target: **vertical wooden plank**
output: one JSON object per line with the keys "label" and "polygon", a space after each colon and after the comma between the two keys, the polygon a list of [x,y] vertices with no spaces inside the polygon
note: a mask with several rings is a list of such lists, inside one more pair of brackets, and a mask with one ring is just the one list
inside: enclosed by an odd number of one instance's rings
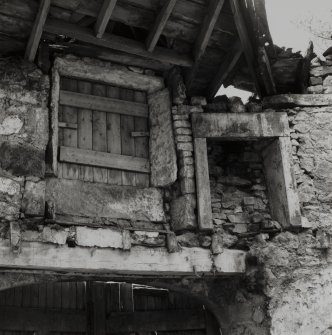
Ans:
{"label": "vertical wooden plank", "polygon": [[22,307],[30,307],[31,305],[31,300],[30,289],[30,285],[27,285],[22,287]]}
{"label": "vertical wooden plank", "polygon": [[53,308],[56,309],[60,310],[62,305],[62,301],[61,286],[61,281],[60,283],[56,282],[53,286]]}
{"label": "vertical wooden plank", "polygon": [[[92,150],[92,111],[88,109],[78,109],[78,148],[87,149]],[[80,165],[79,179],[86,181],[93,182],[93,168],[90,166],[84,166]],[[88,82],[80,80],[78,83],[78,92],[86,94],[91,94],[92,90],[92,84]]]}
{"label": "vertical wooden plank", "polygon": [[22,287],[16,287],[15,290],[15,303],[14,301],[15,306],[20,307],[22,306]]}
{"label": "vertical wooden plank", "polygon": [[[64,128],[63,131],[63,146],[73,147],[77,148],[77,129],[68,129]],[[79,168],[77,164],[62,163],[62,174],[63,178],[70,179],[78,179]],[[63,122],[77,123],[77,109],[73,107],[67,106],[62,106],[62,118]],[[77,92],[77,81],[73,79],[65,78],[61,78],[61,85],[60,83],[62,89]]]}
{"label": "vertical wooden plank", "polygon": [[210,187],[209,172],[207,152],[207,144],[205,138],[195,138],[194,143],[196,178],[197,199],[198,219],[198,225],[200,230],[209,230],[213,229],[212,216]]}
{"label": "vertical wooden plank", "polygon": [[53,309],[54,305],[54,296],[53,283],[47,283],[46,286],[46,305],[47,309]]}
{"label": "vertical wooden plank", "polygon": [[126,283],[121,283],[120,290],[120,291],[121,311],[128,312],[133,312],[134,310],[134,306],[133,293],[132,284]]}
{"label": "vertical wooden plank", "polygon": [[101,38],[103,35],[106,29],[108,23],[111,17],[113,11],[116,4],[117,0],[104,0],[103,4],[100,9],[94,28],[95,33],[97,38]]}
{"label": "vertical wooden plank", "polygon": [[111,290],[110,291],[110,305],[109,310],[112,312],[118,312],[121,310],[120,305],[120,285],[119,283],[115,283],[110,285]]}
{"label": "vertical wooden plank", "polygon": [[79,310],[85,310],[86,308],[86,295],[85,282],[77,282],[76,285],[76,309]]}
{"label": "vertical wooden plank", "polygon": [[43,309],[47,308],[46,307],[46,284],[43,283],[38,285],[39,291],[39,299],[38,306]]}
{"label": "vertical wooden plank", "polygon": [[70,283],[66,282],[62,282],[61,285],[61,308],[62,310],[66,310],[69,309],[70,301]]}
{"label": "vertical wooden plank", "polygon": [[106,316],[105,295],[105,289],[104,291],[105,285],[106,284],[98,282],[93,282],[92,285],[92,290],[93,312],[93,334],[96,335],[105,335],[106,333]]}
{"label": "vertical wooden plank", "polygon": [[[107,116],[107,151],[111,153],[121,154],[121,140],[120,119],[120,115],[113,113],[107,113],[106,118]],[[122,174],[120,170],[108,169],[108,183],[115,185],[122,185]],[[117,87],[107,86],[107,97],[119,99],[119,88]]]}
{"label": "vertical wooden plank", "polygon": [[35,284],[34,285],[30,285],[31,295],[31,306],[36,308],[37,307],[39,306],[39,285]]}
{"label": "vertical wooden plank", "polygon": [[[138,137],[134,139],[135,143],[135,157],[149,158],[149,137]],[[141,132],[148,132],[149,128],[148,127],[148,118],[135,117],[135,131]],[[148,187],[150,178],[149,174],[136,173],[136,186],[144,187]],[[135,102],[147,103],[146,93],[141,91],[135,91],[134,96]]]}
{"label": "vertical wooden plank", "polygon": [[[134,120],[134,116],[121,115],[121,154],[129,156],[135,156],[135,143],[134,139],[131,135],[135,128]],[[131,172],[122,172],[122,185],[128,185],[135,186],[136,182],[135,181],[135,173]],[[120,99],[128,101],[134,101],[134,92],[133,90],[121,88],[120,91]]]}
{"label": "vertical wooden plank", "polygon": [[[106,128],[106,113],[98,111],[93,111],[93,128],[92,136],[93,150],[103,152],[107,152]],[[94,178],[94,182],[98,182],[107,183],[107,176],[108,174],[107,169],[94,167],[93,170]],[[93,94],[99,96],[106,96],[106,89],[105,85],[99,84],[93,84]]]}

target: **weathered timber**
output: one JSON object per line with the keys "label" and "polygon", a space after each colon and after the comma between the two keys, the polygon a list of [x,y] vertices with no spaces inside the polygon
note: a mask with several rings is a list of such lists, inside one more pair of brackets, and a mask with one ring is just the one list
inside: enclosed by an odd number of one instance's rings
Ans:
{"label": "weathered timber", "polygon": [[131,137],[148,137],[150,136],[149,133],[150,132],[136,131],[135,132],[131,132]]}
{"label": "weathered timber", "polygon": [[77,123],[60,122],[59,122],[58,125],[59,128],[66,128],[73,129],[77,129],[78,127]]}
{"label": "weathered timber", "polygon": [[51,0],[42,0],[31,32],[26,49],[25,56],[25,58],[29,60],[29,61],[33,61],[36,55],[36,54],[44,26],[46,21],[50,6]]}
{"label": "weathered timber", "polygon": [[27,332],[36,332],[45,331],[51,329],[55,332],[62,332],[66,333],[73,332],[86,332],[86,316],[85,312],[76,311],[70,312],[66,311],[66,313],[55,310],[41,310],[30,308],[13,307],[7,306],[8,307],[0,306],[0,320],[1,328],[6,330],[16,332],[19,328]]}
{"label": "weathered timber", "polygon": [[204,53],[211,37],[214,28],[216,24],[222,8],[224,4],[225,0],[211,0],[209,3],[206,15],[205,16],[201,28],[194,46],[194,58],[196,62],[199,60]]}
{"label": "weathered timber", "polygon": [[170,311],[145,311],[147,312],[136,311],[133,313],[111,313],[107,321],[109,333],[114,333],[119,332],[123,333],[140,332],[163,331],[179,331],[205,329],[205,315],[204,310],[181,310],[181,312],[168,310]]}
{"label": "weathered timber", "polygon": [[157,17],[155,22],[151,30],[150,31],[146,41],[147,50],[151,52],[153,51],[165,26],[170,15],[177,1],[178,0],[167,0],[164,4],[160,12]]}
{"label": "weathered timber", "polygon": [[91,301],[93,306],[92,317],[92,326],[94,335],[105,335],[106,331],[106,300],[107,298],[105,294],[106,283],[91,282]]}
{"label": "weathered timber", "polygon": [[296,226],[301,226],[301,214],[298,194],[296,190],[296,183],[292,171],[291,159],[292,151],[289,137],[282,137],[272,142],[262,153],[269,193],[269,200],[272,218],[278,221],[283,227]]}
{"label": "weathered timber", "polygon": [[124,115],[143,117],[148,118],[148,105],[146,104],[105,97],[85,94],[67,91],[61,90],[60,93],[60,104],[67,106],[77,107],[80,108],[113,113]]}
{"label": "weathered timber", "polygon": [[283,108],[299,106],[307,107],[314,106],[330,106],[332,103],[332,94],[284,94],[268,97],[263,98],[263,108]]}
{"label": "weathered timber", "polygon": [[148,100],[150,109],[149,112],[150,132],[149,145],[150,153],[151,175],[150,179],[152,186],[163,187],[170,185],[176,181],[177,177],[177,162],[172,121],[170,95],[168,89],[165,89],[156,93],[149,95]]}
{"label": "weathered timber", "polygon": [[198,221],[198,225],[200,230],[212,230],[213,228],[212,216],[211,201],[211,197],[209,176],[209,172],[207,152],[207,144],[205,138],[195,138],[194,141],[195,165],[197,197]]}
{"label": "weathered timber", "polygon": [[161,72],[169,70],[173,66],[170,64],[164,63],[154,60],[148,59],[134,55],[120,52],[101,47],[78,44],[63,42],[59,43],[53,44],[48,45],[52,49],[57,51],[61,50],[65,53],[77,55],[81,57],[88,57],[95,58],[106,61],[118,63],[126,65],[135,66],[147,69],[150,69]]}
{"label": "weathered timber", "polygon": [[216,137],[221,138],[255,138],[274,137],[289,136],[288,118],[286,113],[264,112],[266,113],[203,113],[192,114],[193,136],[197,138],[212,138]]}
{"label": "weathered timber", "polygon": [[133,275],[166,275],[175,276],[204,274],[213,276],[217,275],[243,273],[245,272],[245,260],[246,252],[237,250],[226,250],[221,254],[216,256],[212,256],[209,250],[200,248],[182,248],[180,252],[170,254],[166,249],[156,248],[132,247],[130,253],[117,249],[113,250],[108,248],[70,248],[66,246],[56,246],[49,244],[34,242],[22,242],[22,252],[17,255],[13,255],[8,240],[0,240],[0,251],[2,256],[0,259],[0,267],[4,267],[14,269],[41,269],[53,271],[70,271],[111,274]]}
{"label": "weathered timber", "polygon": [[146,50],[144,44],[130,39],[106,33],[100,38],[96,38],[91,30],[87,28],[77,26],[77,25],[58,20],[48,19],[46,22],[44,30],[49,33],[71,37],[90,44],[108,48],[152,59],[181,66],[190,67],[193,63],[190,57],[178,53],[169,49],[158,47],[151,53]]}
{"label": "weathered timber", "polygon": [[129,171],[135,171],[145,173],[150,173],[150,165],[148,159],[130,156],[109,153],[91,150],[80,149],[78,148],[65,147],[61,146],[60,149],[59,161],[63,162],[79,164],[102,167],[109,168],[119,169]]}
{"label": "weathered timber", "polygon": [[102,62],[96,65],[95,63],[77,59],[75,60],[71,59],[57,58],[55,61],[54,68],[58,71],[60,75],[68,77],[74,77],[103,83],[121,87],[125,87],[150,93],[157,91],[164,88],[164,80],[160,77],[136,73],[129,71],[126,67],[122,66],[110,65],[106,63]]}
{"label": "weathered timber", "polygon": [[219,69],[215,77],[211,83],[208,89],[207,95],[208,99],[213,99],[213,98],[216,94],[221,86],[228,77],[237,64],[240,58],[243,53],[242,46],[240,41],[237,41],[233,46],[229,52],[228,52],[219,68]]}
{"label": "weathered timber", "polygon": [[164,222],[165,216],[163,205],[162,191],[155,188],[139,188],[128,186],[122,186],[99,183],[90,183],[78,180],[72,180],[51,178],[47,180],[46,187],[46,201],[52,200],[56,207],[56,214],[71,215],[85,217],[100,217],[150,221],[159,222]]}
{"label": "weathered timber", "polygon": [[267,54],[266,50],[264,46],[258,48],[258,67],[259,67],[263,83],[265,88],[265,92],[268,96],[277,94],[276,86],[270,64],[269,58]]}
{"label": "weathered timber", "polygon": [[103,35],[110,19],[113,11],[117,2],[117,0],[104,0],[102,7],[100,8],[98,16],[94,27],[95,33],[97,38],[101,38]]}
{"label": "weathered timber", "polygon": [[261,89],[259,83],[259,78],[256,70],[255,69],[255,57],[253,49],[250,43],[250,39],[249,35],[243,15],[240,7],[239,0],[230,0],[232,10],[239,37],[242,44],[243,49],[249,70],[253,80],[258,94],[261,95]]}

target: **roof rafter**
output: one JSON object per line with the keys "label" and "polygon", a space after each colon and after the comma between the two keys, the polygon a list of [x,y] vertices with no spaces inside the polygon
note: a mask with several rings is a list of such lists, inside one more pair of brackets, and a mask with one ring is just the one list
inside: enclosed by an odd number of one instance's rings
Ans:
{"label": "roof rafter", "polygon": [[198,61],[204,53],[208,44],[214,28],[217,22],[219,15],[224,4],[225,0],[210,0],[209,6],[201,27],[200,32],[194,46],[194,57],[195,61]]}
{"label": "roof rafter", "polygon": [[255,60],[254,51],[250,42],[250,37],[246,25],[245,21],[240,8],[239,0],[230,0],[230,2],[234,18],[238,33],[242,46],[245,56],[249,70],[254,82],[258,95],[261,95],[261,91],[258,74],[255,69]]}
{"label": "roof rafter", "polygon": [[106,33],[100,38],[95,37],[92,30],[90,29],[66,22],[54,19],[50,19],[46,22],[44,30],[49,33],[59,35],[64,35],[83,42],[98,46],[104,47],[109,49],[116,50],[150,59],[158,60],[162,62],[181,66],[188,67],[193,66],[193,61],[189,56],[180,54],[172,50],[164,48],[158,47],[151,53],[147,51],[144,44],[140,42],[126,38]]}
{"label": "roof rafter", "polygon": [[208,89],[207,96],[208,99],[212,99],[218,91],[221,86],[228,77],[238,62],[243,52],[242,46],[240,41],[238,40],[232,47],[230,51],[227,54],[225,58],[220,66],[217,74],[214,79],[211,83]]}
{"label": "roof rafter", "polygon": [[152,28],[146,40],[146,45],[149,52],[153,51],[166,24],[169,17],[177,1],[178,0],[167,0],[158,15],[153,27]]}
{"label": "roof rafter", "polygon": [[265,89],[265,93],[268,95],[273,95],[277,93],[276,87],[273,75],[270,64],[269,58],[266,51],[265,47],[259,47],[258,53],[259,51],[258,62],[261,75],[264,85]]}
{"label": "roof rafter", "polygon": [[25,54],[25,58],[29,60],[30,61],[34,61],[42,34],[43,30],[47,17],[50,8],[51,0],[41,0],[39,9],[29,38],[26,49]]}
{"label": "roof rafter", "polygon": [[94,27],[95,33],[97,38],[101,38],[103,35],[105,31],[114,9],[117,2],[117,0],[104,0],[103,5],[102,5],[100,10]]}

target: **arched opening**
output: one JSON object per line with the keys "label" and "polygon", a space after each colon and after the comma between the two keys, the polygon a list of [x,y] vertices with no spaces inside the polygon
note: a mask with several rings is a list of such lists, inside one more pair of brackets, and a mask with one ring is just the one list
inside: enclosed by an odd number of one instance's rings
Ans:
{"label": "arched opening", "polygon": [[49,282],[16,287],[0,291],[0,335],[102,335],[110,334],[143,335],[188,335],[219,334],[220,330],[217,322],[206,306],[195,297],[166,289],[123,282],[76,281],[69,282]]}

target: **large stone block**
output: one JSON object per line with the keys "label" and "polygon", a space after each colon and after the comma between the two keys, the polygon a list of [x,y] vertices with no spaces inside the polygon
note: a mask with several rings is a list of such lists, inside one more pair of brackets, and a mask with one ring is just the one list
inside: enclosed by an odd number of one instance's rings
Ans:
{"label": "large stone block", "polygon": [[173,130],[169,91],[165,89],[149,96],[149,104],[150,108],[149,110],[150,132],[150,154],[151,176],[151,182],[152,186],[161,187],[168,186],[175,182],[177,177],[177,171],[176,154]]}
{"label": "large stone block", "polygon": [[161,190],[154,188],[147,188],[143,189],[134,187],[109,185],[98,183],[91,183],[75,180],[68,180],[51,178],[46,181],[46,201],[54,201],[57,214],[65,214],[77,216],[117,218],[135,220],[165,221],[165,216],[163,206],[163,196]]}
{"label": "large stone block", "polygon": [[11,179],[3,177],[0,177],[0,194],[2,194],[11,196],[15,196],[19,194],[20,192],[20,184],[17,182]]}
{"label": "large stone block", "polygon": [[86,227],[76,227],[76,241],[77,245],[87,247],[113,248],[123,249],[123,241],[122,232],[109,229],[93,229]]}
{"label": "large stone block", "polygon": [[23,121],[17,116],[7,116],[7,117],[3,119],[0,123],[0,135],[10,135],[18,133],[21,129],[23,125]]}
{"label": "large stone block", "polygon": [[2,143],[0,147],[0,166],[3,170],[7,170],[16,176],[29,176],[44,177],[45,171],[45,151],[35,149],[29,146],[16,144]]}
{"label": "large stone block", "polygon": [[45,210],[45,181],[36,181],[38,182],[30,181],[26,181],[25,188],[23,196],[22,207],[23,212],[28,215],[44,216]]}
{"label": "large stone block", "polygon": [[191,230],[197,228],[195,212],[196,204],[196,200],[194,195],[187,194],[180,197],[181,198],[174,199],[171,203],[171,214],[172,226],[174,231]]}

